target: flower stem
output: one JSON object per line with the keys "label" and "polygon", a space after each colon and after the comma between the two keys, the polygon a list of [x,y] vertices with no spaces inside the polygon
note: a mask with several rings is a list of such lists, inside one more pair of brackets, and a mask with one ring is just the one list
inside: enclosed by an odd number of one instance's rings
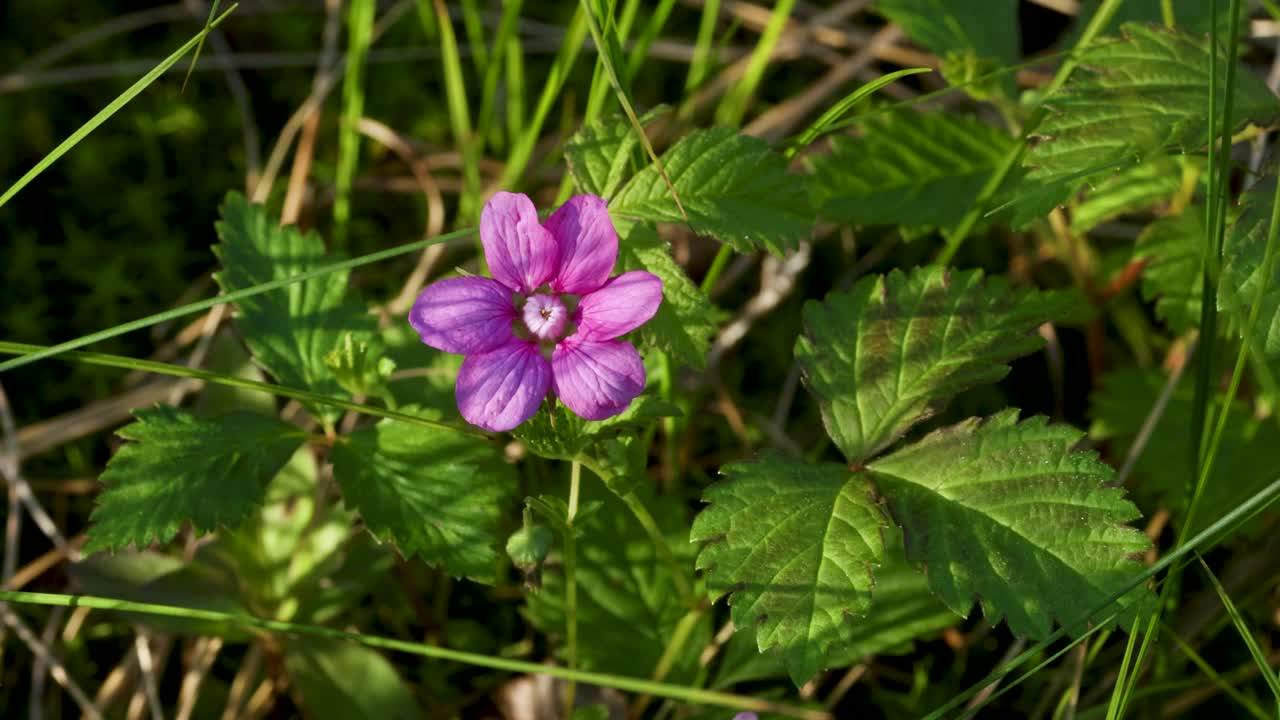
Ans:
{"label": "flower stem", "polygon": [[733,249],[728,245],[724,243],[719,249],[702,281],[700,288],[704,294],[709,294],[731,258],[733,254]]}
{"label": "flower stem", "polygon": [[[581,464],[575,460],[571,466],[570,485],[566,518],[568,529],[564,536],[565,607],[566,627],[566,659],[568,667],[573,670],[577,669],[578,628],[577,622],[576,551],[576,533],[574,522],[579,506],[581,471]],[[568,679],[565,688],[565,718],[571,718],[574,712],[576,689],[575,681]]]}

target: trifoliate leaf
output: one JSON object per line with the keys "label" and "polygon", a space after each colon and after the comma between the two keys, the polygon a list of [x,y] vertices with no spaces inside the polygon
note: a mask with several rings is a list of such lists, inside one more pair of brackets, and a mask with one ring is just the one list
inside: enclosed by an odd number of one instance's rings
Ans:
{"label": "trifoliate leaf", "polygon": [[445,430],[436,430],[385,419],[373,426],[356,431],[333,447],[334,474],[347,504],[360,513],[368,530],[379,539],[392,542],[406,558],[415,555],[451,574],[492,583],[499,554],[498,518],[503,504],[515,487],[513,473],[489,442]]}
{"label": "trifoliate leaf", "polygon": [[100,479],[106,487],[91,517],[94,523],[84,552],[169,541],[186,521],[199,533],[212,531],[223,525],[234,526],[262,502],[267,483],[283,468],[306,435],[299,429],[275,418],[249,413],[235,413],[203,420],[168,405],[135,412],[137,421],[118,430],[118,436],[135,442],[125,444],[109,461]]}
{"label": "trifoliate leaf", "polygon": [[1272,251],[1278,255],[1272,260],[1269,274],[1265,271],[1267,239],[1270,230],[1275,184],[1271,181],[1245,194],[1241,201],[1243,212],[1226,238],[1223,250],[1223,269],[1219,285],[1218,308],[1226,313],[1237,334],[1240,334],[1262,286],[1258,321],[1251,331],[1251,337],[1260,344],[1266,354],[1273,356],[1280,353],[1280,249],[1280,238]]}
{"label": "trifoliate leaf", "polygon": [[[1019,41],[1017,3],[1009,0],[877,0],[876,9],[887,18],[901,25],[907,36],[944,59],[944,74],[952,83],[959,83],[977,76],[1016,64],[1019,58]],[[1013,88],[1012,72],[1005,77],[991,82],[1010,94]]]}
{"label": "trifoliate leaf", "polygon": [[[376,323],[361,304],[347,297],[348,273],[343,270],[238,301],[237,326],[257,361],[282,384],[342,398],[346,394],[326,366],[325,357],[339,342],[344,332],[355,332],[357,341],[375,330]],[[261,206],[249,204],[241,195],[231,192],[224,201],[217,230],[221,242],[214,249],[224,268],[214,276],[225,292],[245,289],[321,267],[335,261],[334,257],[325,255],[324,242],[313,232],[302,234],[295,226],[280,227],[278,218],[270,217]],[[312,412],[331,421],[340,416],[341,410],[325,407],[311,408]]]}
{"label": "trifoliate leaf", "polygon": [[[1029,150],[1025,164],[1037,168],[1032,176],[1058,176],[1114,164],[1118,161],[1140,162],[1164,151],[1192,152],[1206,145],[1209,122],[1208,105],[1210,56],[1207,40],[1160,28],[1129,23],[1123,27],[1123,37],[1101,40],[1083,50],[1080,68],[1062,90],[1045,100],[1051,113],[1036,131],[1042,140]],[[1280,103],[1260,78],[1243,68],[1237,68],[1233,132],[1249,122],[1267,124],[1280,115]],[[1225,97],[1227,66],[1225,51],[1219,50],[1217,88],[1220,104]]]}
{"label": "trifoliate leaf", "polygon": [[696,369],[704,369],[711,338],[718,329],[713,315],[715,311],[709,299],[688,277],[671,255],[668,243],[660,238],[650,226],[635,223],[620,244],[619,271],[645,270],[659,277],[663,285],[663,301],[654,317],[637,331],[642,342],[661,349],[670,354],[677,360]]}
{"label": "trifoliate leaf", "polygon": [[[1140,516],[1135,506],[1124,498],[1123,490],[1108,486],[1115,473],[1093,453],[1073,450],[1083,433],[1064,425],[1049,425],[1044,417],[1019,422],[1013,408],[982,420],[975,418],[938,431],[868,466],[894,520],[903,528],[907,560],[924,566],[932,591],[956,613],[967,614],[976,596],[980,597],[985,616],[993,623],[1004,617],[1013,632],[1043,640],[1055,621],[1075,623],[1131,581],[1144,567],[1134,559],[1150,546],[1144,534],[1123,524]],[[1121,598],[1122,612],[1118,620],[1123,626],[1149,594],[1142,587]],[[1111,610],[1088,620],[1101,623]],[[1077,635],[1086,628],[1079,624],[1070,630]]]}
{"label": "trifoliate leaf", "polygon": [[375,718],[390,720],[410,720],[422,717],[413,695],[398,675],[393,664],[375,650],[350,641],[303,637],[288,637],[284,643],[284,665],[291,681],[297,687],[308,717],[318,720],[348,720],[354,718]]}
{"label": "trifoliate leaf", "polygon": [[871,115],[863,121],[861,138],[834,136],[830,154],[812,156],[809,162],[814,172],[811,186],[815,201],[825,216],[853,225],[901,225],[904,235],[913,236],[930,229],[950,230],[959,224],[1015,142],[1006,132],[967,117],[938,113],[902,112]]}
{"label": "trifoliate leaf", "polygon": [[[761,248],[777,254],[794,247],[809,234],[814,218],[808,202],[805,177],[787,172],[787,162],[762,140],[741,134],[730,127],[695,131],[680,140],[660,157],[667,175],[675,188],[693,231],[710,235],[743,253]],[[657,167],[650,165],[636,174],[610,203],[610,213],[646,221],[685,223]]]}
{"label": "trifoliate leaf", "polygon": [[[915,640],[925,638],[961,621],[962,617],[948,609],[930,592],[924,574],[905,560],[900,530],[891,526],[884,529],[886,544],[885,564],[876,568],[871,606],[866,615],[849,621],[849,639],[832,646],[825,663],[827,667],[836,668],[852,665],[874,655],[892,655],[910,652]],[[740,628],[728,644],[713,686],[719,690],[738,683],[787,675],[781,653],[776,651],[760,653],[750,628]]]}
{"label": "trifoliate leaf", "polygon": [[1085,233],[1102,223],[1122,215],[1148,208],[1171,198],[1182,189],[1182,158],[1162,157],[1122,171],[1101,181],[1091,188],[1072,214],[1071,229],[1078,233]]}
{"label": "trifoliate leaf", "polygon": [[[593,484],[583,488],[583,498],[596,498],[600,508],[586,517],[579,516],[573,524],[578,536],[576,569],[578,634],[590,642],[579,642],[578,652],[581,668],[633,677],[650,677],[668,645],[678,623],[692,609],[684,605],[670,567],[628,508],[616,497]],[[672,497],[654,498],[641,491],[642,500],[656,520],[685,575],[686,585],[694,586],[693,547],[687,541],[684,505]],[[563,573],[559,564],[544,571],[542,590],[527,597],[526,614],[542,632],[562,635],[565,626]],[[697,674],[699,654],[712,635],[708,614],[701,616],[666,677],[669,682],[688,682]]]}
{"label": "trifoliate leaf", "polygon": [[[632,169],[633,156],[640,145],[640,139],[628,118],[623,115],[615,115],[585,125],[566,143],[564,154],[575,183],[580,191],[601,196],[607,200],[612,198]],[[652,110],[638,118],[642,127],[667,110],[664,106]]]}
{"label": "trifoliate leaf", "polygon": [[1204,228],[1204,213],[1202,208],[1190,207],[1179,215],[1164,217],[1152,223],[1140,234],[1134,253],[1134,259],[1148,259],[1148,264],[1144,269],[1141,289],[1144,299],[1156,302],[1155,313],[1177,333],[1199,325],[1201,309],[1203,266],[1203,256],[1208,245]]}
{"label": "trifoliate leaf", "polygon": [[855,617],[865,614],[870,606],[874,567],[885,560],[885,546],[882,531],[888,520],[874,498],[867,474],[836,464],[813,465],[775,455],[766,455],[755,461],[726,466],[720,471],[728,479],[707,489],[703,500],[710,503],[695,519],[690,541],[707,543],[698,557],[698,567],[707,571],[707,586],[712,599],[730,593],[731,615],[737,628],[754,628],[761,652],[778,647],[793,680],[799,685],[827,666],[829,649],[850,642]]}
{"label": "trifoliate leaf", "polygon": [[[1237,401],[1228,410],[1227,423],[1218,449],[1212,474],[1207,480],[1192,531],[1198,532],[1244,502],[1280,475],[1280,436],[1274,418],[1257,418],[1247,406]],[[1194,482],[1195,469],[1190,455],[1194,389],[1188,377],[1172,393],[1135,464],[1129,487],[1146,508],[1166,507],[1173,511],[1175,524],[1183,522],[1190,487]],[[1104,375],[1101,388],[1091,395],[1091,437],[1099,441],[1111,441],[1111,453],[1118,458],[1127,457],[1133,441],[1153,411],[1168,379],[1160,372],[1126,368]],[[1221,409],[1223,397],[1219,392],[1211,401],[1215,408]],[[1260,524],[1254,521],[1244,526],[1251,531],[1259,530]]]}
{"label": "trifoliate leaf", "polygon": [[817,399],[828,434],[851,462],[860,462],[882,451],[913,425],[939,412],[954,394],[975,385],[999,381],[1009,370],[1006,362],[1039,349],[1043,340],[1034,332],[1041,323],[1073,315],[1081,301],[1071,293],[1015,290],[1000,278],[983,279],[981,271],[954,272],[932,267],[865,278],[849,291],[832,293],[823,303],[807,302],[804,312],[805,331],[797,340],[795,352],[806,386]]}

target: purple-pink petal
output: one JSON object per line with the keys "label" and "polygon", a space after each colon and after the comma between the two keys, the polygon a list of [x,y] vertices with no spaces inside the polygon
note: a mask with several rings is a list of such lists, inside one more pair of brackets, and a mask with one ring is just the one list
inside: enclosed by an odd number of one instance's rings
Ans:
{"label": "purple-pink petal", "polygon": [[483,354],[468,355],[461,367],[456,382],[456,399],[463,418],[472,424],[491,431],[505,431],[513,429],[534,415],[551,385],[551,366],[533,343],[521,340],[512,341]]}
{"label": "purple-pink petal", "polygon": [[662,301],[662,280],[655,275],[642,271],[632,271],[613,278],[599,289],[582,297],[577,313],[578,334],[582,339],[599,341],[614,339],[640,326],[653,317]]}
{"label": "purple-pink petal", "polygon": [[526,195],[499,191],[485,206],[481,214],[480,235],[487,263],[494,278],[511,289],[527,294],[554,278],[561,258],[555,237],[540,223],[534,204]]}
{"label": "purple-pink petal", "polygon": [[549,217],[544,226],[555,238],[560,250],[560,261],[558,273],[552,281],[552,288],[557,292],[581,295],[596,290],[604,284],[612,272],[618,256],[618,238],[603,199],[594,195],[578,195],[571,198]]}
{"label": "purple-pink petal", "polygon": [[587,420],[601,420],[621,413],[644,389],[646,380],[644,365],[635,347],[629,343],[615,340],[601,342],[587,341],[574,336],[560,343],[554,351],[551,362],[554,390],[562,402],[575,414]]}
{"label": "purple-pink petal", "polygon": [[438,281],[426,287],[417,298],[409,314],[409,322],[418,333],[425,344],[448,353],[463,354],[474,354],[487,352],[514,339],[512,328],[516,313],[511,290],[493,279],[481,277],[458,277]]}

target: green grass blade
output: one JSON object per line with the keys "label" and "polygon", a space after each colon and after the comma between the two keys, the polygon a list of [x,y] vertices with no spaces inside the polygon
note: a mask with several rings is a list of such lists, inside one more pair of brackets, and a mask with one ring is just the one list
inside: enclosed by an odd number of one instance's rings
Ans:
{"label": "green grass blade", "polygon": [[213,0],[205,24],[204,35],[197,44],[187,71],[184,77],[180,93],[184,95],[192,73],[198,62],[205,38],[209,31],[210,25],[216,16],[218,8],[220,4],[220,0]]}
{"label": "green grass blade", "polygon": [[328,274],[337,271],[363,266],[421,250],[431,245],[447,242],[474,235],[476,228],[467,228],[439,236],[409,243],[377,252],[335,263],[309,271],[231,293],[216,296],[131,321],[68,341],[51,346],[31,354],[0,362],[0,373],[24,366],[136,330],[194,314],[222,304],[233,302]]}
{"label": "green grass blade", "polygon": [[234,4],[209,23],[195,36],[142,77],[56,147],[0,196],[0,207],[2,207],[29,183],[159,78],[201,42],[211,30],[215,28],[232,12],[237,8],[239,4]]}
{"label": "green grass blade", "polygon": [[[1189,541],[1163,557],[1114,593],[1105,601],[1081,616],[1063,624],[1046,638],[991,672],[987,676],[927,715],[925,720],[939,720],[971,699],[988,686],[1008,676],[1020,666],[1044,653],[1050,645],[1066,635],[1066,628],[1080,625],[1086,618],[1097,617],[1128,592],[1170,568],[1179,568],[1190,560],[1189,556],[1202,546],[1208,546],[1210,541],[1220,539],[1226,531],[1247,520],[1280,497],[1280,477],[1265,488],[1206,528]],[[998,691],[987,697],[973,709],[980,708],[1018,684],[1016,682],[1004,686]],[[1096,628],[1080,636],[1080,641],[1094,633]],[[1019,682],[1030,675],[1020,677]]]}
{"label": "green grass blade", "polygon": [[565,82],[583,46],[587,31],[587,16],[582,7],[578,7],[568,26],[560,48],[553,62],[531,121],[523,126],[513,145],[498,186],[507,189],[515,188],[528,165],[544,124],[555,101],[559,99]]}
{"label": "green grass blade", "polygon": [[1235,604],[1202,557],[1197,552],[1197,559],[1220,599],[1238,633],[1245,643],[1254,662],[1272,693],[1277,705],[1277,711],[1280,712],[1280,681],[1274,668],[1271,667],[1264,653]]}
{"label": "green grass blade", "polygon": [[639,72],[648,56],[648,50],[661,32],[667,21],[675,5],[675,0],[661,0],[654,10],[644,28],[635,42],[627,58],[626,69],[624,74],[625,86],[629,87]]}
{"label": "green grass blade", "polygon": [[876,91],[904,77],[927,72],[932,72],[932,68],[924,67],[902,69],[885,75],[863,85],[830,107],[816,120],[796,137],[784,153],[787,158],[791,158],[802,151],[824,133],[829,131],[851,109]]}
{"label": "green grass blade", "polygon": [[[205,381],[210,383],[339,408],[371,416],[392,419],[420,426],[442,429],[482,438],[492,437],[476,430],[364,404],[301,389],[243,378],[237,376],[173,364],[100,353],[77,351],[69,351],[59,355],[59,359],[88,364]],[[27,356],[48,349],[44,346],[0,341],[0,354]]]}
{"label": "green grass blade", "polygon": [[557,666],[449,649],[442,647],[312,625],[306,625],[262,618],[243,614],[152,603],[141,603],[87,595],[72,595],[0,590],[0,602],[71,608],[76,607],[232,624],[269,633],[283,633],[353,642],[370,647],[518,674],[546,675],[567,680],[698,704],[780,715],[808,720],[830,720],[827,712],[762,699],[603,673],[580,671]]}
{"label": "green grass blade", "polygon": [[419,17],[428,19],[434,6],[435,26],[439,36],[446,94],[446,101],[454,141],[463,158],[463,188],[459,202],[458,217],[473,217],[479,204],[481,185],[479,166],[479,147],[472,129],[470,109],[463,72],[461,55],[448,10],[443,0],[418,0]]}
{"label": "green grass blade", "polygon": [[740,125],[752,98],[762,79],[767,66],[787,21],[795,5],[795,0],[779,0],[774,7],[773,12],[750,57],[743,77],[728,93],[722,100],[717,110],[716,117],[717,124],[734,127]]}
{"label": "green grass blade", "polygon": [[700,86],[710,72],[711,62],[711,53],[716,23],[719,13],[720,0],[705,0],[703,7],[696,39],[694,52],[685,84],[685,90],[686,94]]}
{"label": "green grass blade", "polygon": [[345,246],[350,213],[350,192],[359,158],[360,136],[357,125],[363,114],[365,92],[364,70],[371,41],[376,5],[374,0],[351,0],[348,12],[348,48],[345,60],[342,111],[339,132],[339,147],[335,184],[333,241],[336,248]]}
{"label": "green grass blade", "polygon": [[1171,628],[1166,625],[1163,630],[1192,662],[1199,669],[1208,677],[1215,686],[1242,706],[1252,716],[1261,720],[1267,720],[1276,716],[1269,715],[1253,701],[1238,690],[1225,678],[1218,672]]}
{"label": "green grass blade", "polygon": [[[480,146],[479,152],[483,152],[484,143],[497,133],[493,119],[501,70],[509,53],[508,48],[517,29],[523,0],[507,0],[503,4],[503,13],[493,43],[493,59],[486,66],[482,82],[481,103],[477,119],[477,142]],[[516,93],[515,88],[518,78],[513,76],[509,69],[507,76],[508,92],[510,96],[509,103],[522,95],[523,89]],[[519,62],[514,65],[519,71]]]}

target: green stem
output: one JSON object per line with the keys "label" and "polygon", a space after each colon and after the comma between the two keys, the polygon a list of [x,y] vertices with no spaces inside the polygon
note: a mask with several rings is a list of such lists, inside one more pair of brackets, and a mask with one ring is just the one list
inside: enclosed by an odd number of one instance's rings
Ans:
{"label": "green stem", "polygon": [[[581,463],[574,461],[571,466],[570,484],[566,517],[567,530],[564,535],[565,610],[566,622],[566,660],[569,669],[576,669],[578,664],[578,635],[576,565],[576,532],[574,525],[579,506],[581,471]],[[574,712],[576,689],[575,681],[571,679],[566,682],[565,693],[565,718],[571,718]]]}
{"label": "green stem", "polygon": [[[956,228],[947,239],[946,245],[933,264],[945,266],[950,263],[964,241],[973,230],[986,211],[990,201],[1022,158],[1027,149],[1027,141],[1037,128],[1048,116],[1048,111],[1042,104],[1032,114],[1023,129],[1020,141],[1010,149],[995,172],[983,187],[978,197]],[[1042,97],[1048,97],[1061,88],[1078,65],[1080,51],[1087,47],[1101,32],[1119,8],[1122,0],[1103,0],[1070,53],[1065,58],[1054,78],[1044,91]]]}
{"label": "green stem", "polygon": [[557,666],[473,653],[389,638],[361,634],[323,626],[299,624],[222,611],[149,603],[139,603],[89,595],[68,595],[0,590],[0,602],[18,603],[57,607],[78,607],[120,612],[130,612],[227,624],[270,632],[355,642],[368,647],[388,650],[518,674],[543,675],[612,688],[627,692],[646,693],[686,702],[763,713],[772,713],[808,720],[831,720],[828,713],[766,700],[603,673],[581,671]]}
{"label": "green stem", "polygon": [[[660,681],[664,679],[674,665],[676,659],[683,650],[706,610],[705,607],[698,607],[691,610],[679,620],[650,677],[653,681]],[[637,698],[633,704],[629,713],[629,717],[641,717],[651,699],[650,695],[646,694]]]}
{"label": "green stem", "polygon": [[648,509],[634,492],[629,492],[621,497],[641,525],[665,563],[669,566],[672,577],[683,604],[690,606],[694,600],[693,592],[685,575],[685,569],[676,558],[659,526]]}
{"label": "green stem", "polygon": [[709,294],[733,255],[733,250],[728,244],[722,244],[718,250],[708,270],[701,283],[700,288],[703,294]]}

